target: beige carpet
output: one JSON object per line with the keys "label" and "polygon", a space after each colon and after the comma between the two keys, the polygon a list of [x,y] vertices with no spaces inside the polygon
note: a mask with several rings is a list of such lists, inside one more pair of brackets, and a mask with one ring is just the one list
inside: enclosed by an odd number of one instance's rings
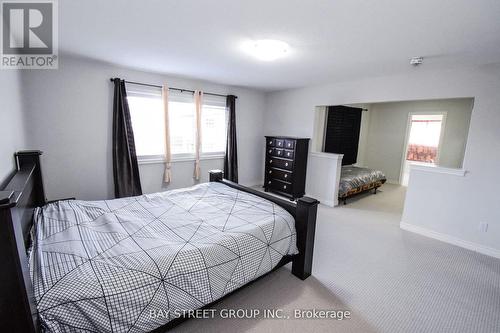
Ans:
{"label": "beige carpet", "polygon": [[500,332],[500,260],[495,259],[444,243],[400,230],[399,225],[404,198],[404,187],[386,184],[377,195],[364,195],[349,201],[347,205],[334,208],[320,206],[316,236],[313,276],[305,281],[297,280],[286,267],[279,270],[231,296],[216,306],[218,310],[226,308],[237,309],[283,309],[285,313],[292,315],[295,309],[343,309],[352,311],[351,319],[342,321],[321,319],[298,320],[272,319],[251,320],[221,319],[190,320],[175,328],[175,332],[417,332]]}
{"label": "beige carpet", "polygon": [[[336,296],[313,277],[311,277],[304,281],[299,280],[292,275],[288,267],[284,267],[252,285],[239,291],[216,305],[215,309],[282,309],[283,313],[293,318],[294,309],[336,309],[340,310],[349,309]],[[307,332],[311,331],[318,332],[375,332],[362,318],[357,316],[353,319],[347,320],[325,320],[310,319],[306,320],[284,319],[206,319],[192,319],[175,328],[173,332],[232,332]]]}

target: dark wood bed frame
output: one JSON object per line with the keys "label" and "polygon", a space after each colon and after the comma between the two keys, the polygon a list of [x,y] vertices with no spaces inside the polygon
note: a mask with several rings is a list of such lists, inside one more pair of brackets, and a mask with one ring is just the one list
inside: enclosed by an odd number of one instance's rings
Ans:
{"label": "dark wood bed frame", "polygon": [[[0,302],[0,328],[5,332],[28,333],[39,332],[40,328],[28,266],[27,251],[30,245],[30,233],[33,222],[33,213],[35,208],[47,204],[43,184],[40,157],[42,153],[38,151],[22,151],[15,154],[17,169],[11,176],[7,184],[0,192],[0,244],[1,262],[0,287],[2,291]],[[299,254],[284,257],[275,269],[279,268],[288,263],[292,262],[292,274],[303,280],[311,275],[316,218],[318,201],[307,197],[299,198],[296,204],[250,188],[225,180],[221,171],[210,171],[210,181],[220,182],[230,187],[262,197],[284,208],[295,218]],[[187,319],[183,318],[177,318],[152,332],[162,332],[177,325]],[[222,300],[220,299],[203,307],[207,308]],[[226,297],[239,290],[236,290],[222,298]]]}

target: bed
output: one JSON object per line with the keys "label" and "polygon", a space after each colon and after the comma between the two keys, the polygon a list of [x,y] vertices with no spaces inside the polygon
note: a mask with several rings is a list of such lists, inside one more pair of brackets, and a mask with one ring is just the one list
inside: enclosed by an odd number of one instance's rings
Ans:
{"label": "bed", "polygon": [[351,166],[342,166],[339,187],[339,193],[338,195],[339,201],[343,201],[345,206],[347,199],[353,196],[373,189],[375,194],[378,188],[386,182],[386,176],[382,171],[359,167]]}
{"label": "bed", "polygon": [[[186,319],[183,313],[190,310],[209,307],[221,299],[287,263],[292,262],[292,274],[302,279],[310,277],[317,205],[318,201],[306,197],[292,203],[223,179],[220,171],[210,172],[210,182],[190,188],[120,199],[97,201],[65,200],[46,203],[41,174],[40,151],[16,153],[18,169],[0,195],[0,251],[2,251],[3,269],[13,273],[2,276],[1,326],[8,331],[37,332],[41,329],[48,332],[162,332]],[[164,315],[151,317],[150,312],[159,309]]]}

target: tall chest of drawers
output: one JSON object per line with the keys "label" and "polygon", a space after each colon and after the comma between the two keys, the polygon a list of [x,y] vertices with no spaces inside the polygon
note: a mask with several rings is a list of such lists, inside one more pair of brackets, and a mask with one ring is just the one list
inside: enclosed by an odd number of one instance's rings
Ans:
{"label": "tall chest of drawers", "polygon": [[265,191],[275,192],[294,200],[301,197],[305,194],[305,185],[309,138],[301,138],[274,136],[266,136],[265,182],[264,187]]}

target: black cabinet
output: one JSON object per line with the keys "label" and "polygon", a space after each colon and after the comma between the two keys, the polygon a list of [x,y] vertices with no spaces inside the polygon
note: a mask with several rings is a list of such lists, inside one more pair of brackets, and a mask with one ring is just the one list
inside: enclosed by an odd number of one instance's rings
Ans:
{"label": "black cabinet", "polygon": [[266,136],[265,183],[264,185],[265,191],[272,191],[294,200],[301,197],[305,194],[305,185],[309,138],[303,138],[282,137],[272,136]]}

